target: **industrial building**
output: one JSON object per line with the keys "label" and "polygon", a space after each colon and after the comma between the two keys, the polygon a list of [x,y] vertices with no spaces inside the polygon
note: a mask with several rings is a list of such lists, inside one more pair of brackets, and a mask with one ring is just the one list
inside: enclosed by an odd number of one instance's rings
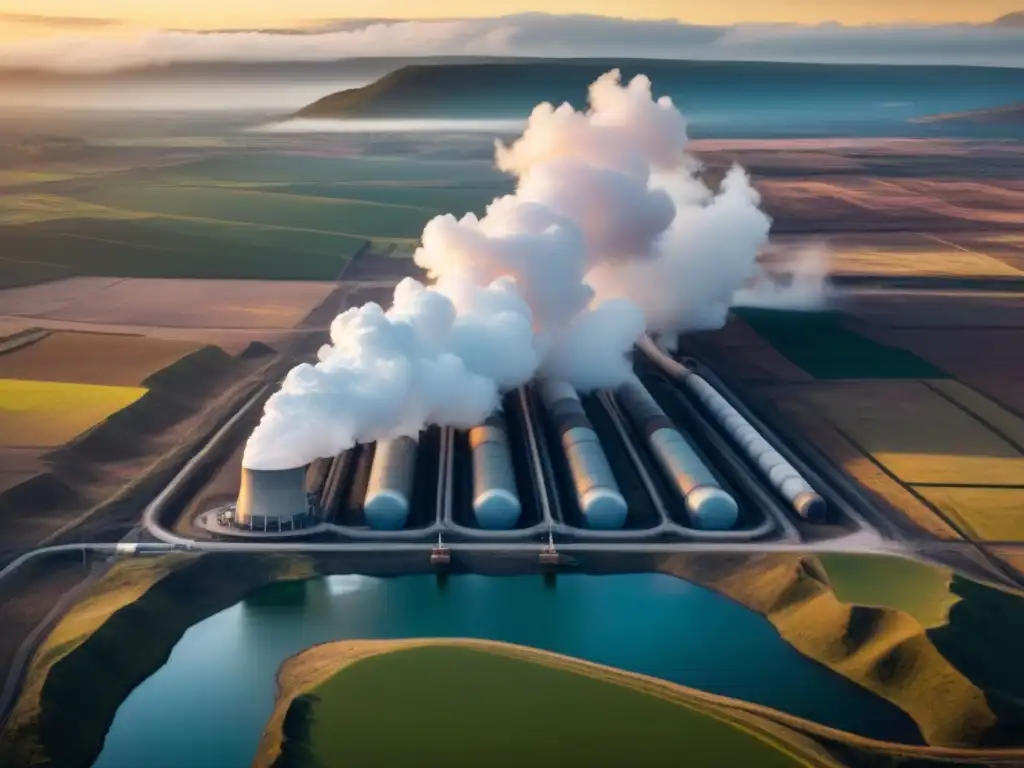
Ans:
{"label": "industrial building", "polygon": [[307,527],[317,521],[316,509],[306,491],[306,466],[282,470],[259,470],[242,468],[241,483],[232,521],[235,526],[256,531],[273,532],[290,531]]}
{"label": "industrial building", "polygon": [[[237,503],[217,510],[213,533],[247,535],[315,532],[353,539],[427,541],[451,535],[455,540],[534,541],[542,534],[600,541],[682,538],[688,541],[745,541],[773,534],[796,536],[790,517],[819,523],[827,518],[826,502],[794,466],[803,464],[762,425],[754,426],[756,419],[720,382],[713,386],[693,368],[667,357],[648,340],[639,347],[662,374],[642,370],[619,387],[585,399],[567,381],[544,379],[520,389],[482,422],[467,430],[430,427],[420,433],[355,446],[309,465],[274,471],[243,469]],[[628,504],[619,482],[630,494]]]}

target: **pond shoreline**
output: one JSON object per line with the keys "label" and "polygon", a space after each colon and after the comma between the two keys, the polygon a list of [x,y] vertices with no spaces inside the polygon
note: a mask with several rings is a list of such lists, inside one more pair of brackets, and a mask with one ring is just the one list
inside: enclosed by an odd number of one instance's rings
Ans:
{"label": "pond shoreline", "polygon": [[[165,664],[172,650],[189,628],[239,602],[261,586],[283,581],[299,581],[335,574],[357,574],[385,578],[433,572],[418,559],[401,553],[391,557],[347,555],[316,558],[240,557],[233,555],[203,555],[180,569],[157,581],[140,599],[122,606],[83,643],[48,670],[39,693],[37,711],[20,699],[15,710],[23,713],[0,738],[0,763],[21,764],[25,757],[46,755],[63,766],[91,766],[99,755],[119,707],[137,687]],[[658,572],[710,589],[720,596],[772,621],[769,611],[727,581],[727,574],[751,568],[779,566],[778,557],[748,556],[723,564],[723,558],[658,558],[647,556],[605,556],[577,562],[570,572],[590,575]],[[544,572],[535,559],[521,556],[462,558],[453,558],[451,574],[474,573],[485,575],[538,575]],[[906,704],[883,690],[868,686],[840,664],[830,664],[795,644],[775,625],[783,640],[805,659],[865,688],[884,703]],[[77,698],[84,684],[95,684],[96,662],[113,657],[121,662],[112,669],[116,679],[103,677],[105,695]],[[169,611],[154,611],[155,606],[180,603],[184,584],[203,589],[203,599]],[[146,638],[147,654],[132,653],[132,639],[141,632]],[[89,700],[88,715],[66,705],[77,700]],[[782,589],[803,588],[801,580],[815,578],[800,571],[795,582]],[[802,561],[797,556],[786,556],[783,567]],[[448,576],[437,574],[440,585]],[[103,675],[112,674],[108,665]]]}

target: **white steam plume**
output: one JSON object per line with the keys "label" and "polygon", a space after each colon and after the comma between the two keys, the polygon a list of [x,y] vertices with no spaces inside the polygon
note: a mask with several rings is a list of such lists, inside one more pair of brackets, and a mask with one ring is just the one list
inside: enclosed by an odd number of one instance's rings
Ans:
{"label": "white steam plume", "polygon": [[493,201],[483,217],[444,215],[427,223],[414,258],[434,282],[428,288],[409,278],[398,285],[390,311],[373,304],[343,312],[331,326],[331,343],[320,350],[318,364],[297,366],[267,403],[264,417],[247,444],[243,464],[254,469],[283,469],[335,454],[355,444],[415,432],[429,423],[468,427],[482,421],[499,403],[500,394],[540,374],[565,378],[581,390],[617,386],[631,373],[628,353],[643,330],[672,332],[721,326],[737,292],[761,273],[756,258],[766,243],[771,220],[758,208],[759,198],[742,169],[733,168],[715,194],[696,176],[700,166],[687,152],[686,122],[668,98],[652,99],[650,80],[641,76],[624,85],[615,70],[599,78],[590,88],[590,109],[584,113],[543,103],[533,111],[523,136],[510,146],[496,145],[497,166],[519,178],[515,193]]}

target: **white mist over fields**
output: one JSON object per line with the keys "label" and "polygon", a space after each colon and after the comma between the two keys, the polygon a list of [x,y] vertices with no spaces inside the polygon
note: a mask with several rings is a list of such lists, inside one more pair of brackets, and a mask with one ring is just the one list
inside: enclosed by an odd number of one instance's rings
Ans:
{"label": "white mist over fields", "polygon": [[[429,423],[468,428],[478,423],[499,405],[501,394],[539,376],[557,376],[584,390],[618,386],[630,373],[629,351],[643,331],[672,333],[720,327],[738,293],[747,304],[764,299],[775,305],[785,302],[787,290],[769,286],[756,259],[769,240],[770,218],[759,209],[760,198],[743,169],[735,166],[714,191],[699,178],[699,163],[687,153],[686,121],[668,98],[654,99],[650,80],[640,75],[625,85],[614,70],[592,84],[587,112],[543,103],[535,108],[520,139],[496,148],[496,166],[518,179],[515,193],[492,201],[483,217],[442,215],[427,223],[413,259],[429,273],[430,286],[408,278],[397,286],[390,310],[372,303],[345,311],[331,323],[331,342],[320,350],[318,364],[296,366],[266,405],[264,416],[249,440],[242,463],[251,469],[284,469],[335,454],[357,443],[414,434]],[[801,281],[799,302],[806,302],[807,286]]]}

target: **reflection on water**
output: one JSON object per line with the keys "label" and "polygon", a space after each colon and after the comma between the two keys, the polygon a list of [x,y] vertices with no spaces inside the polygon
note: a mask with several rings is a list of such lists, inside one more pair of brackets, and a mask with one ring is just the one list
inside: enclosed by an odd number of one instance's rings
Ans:
{"label": "reflection on water", "polygon": [[500,640],[537,647],[659,677],[717,693],[755,701],[854,732],[906,741],[920,741],[915,725],[900,710],[793,650],[762,617],[712,592],[679,579],[654,573],[610,576],[561,575],[556,582],[536,577],[451,576],[442,589],[433,575],[381,579],[356,576],[335,576],[294,585],[277,584],[191,628],[175,647],[167,664],[137,688],[119,709],[97,766],[227,768],[249,764],[274,700],[274,673],[284,659],[314,644],[337,639],[465,636]]}

